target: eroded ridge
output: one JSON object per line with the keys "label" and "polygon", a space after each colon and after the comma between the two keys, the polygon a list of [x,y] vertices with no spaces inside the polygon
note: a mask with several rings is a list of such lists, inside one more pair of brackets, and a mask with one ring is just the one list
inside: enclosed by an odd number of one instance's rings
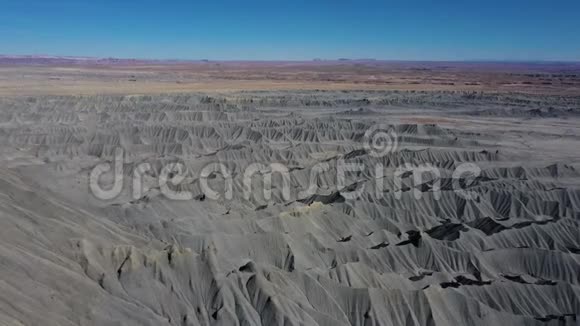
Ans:
{"label": "eroded ridge", "polygon": [[[458,92],[295,92],[248,92],[211,95],[106,96],[14,98],[0,98],[0,134],[2,166],[0,170],[0,255],[1,259],[0,324],[74,325],[83,324],[171,325],[543,325],[547,323],[575,323],[580,313],[579,289],[580,217],[579,129],[580,97]],[[105,201],[90,191],[90,173],[101,164],[114,162],[118,151],[122,151],[120,193]],[[170,190],[192,194],[185,200],[169,199],[158,182],[164,168],[173,162],[184,166],[184,179]],[[369,130],[381,126],[390,138],[386,150],[378,154],[368,143]],[[477,176],[457,176],[457,170],[466,166],[479,168]],[[417,183],[413,172],[416,167],[430,168]],[[115,181],[103,175],[100,186],[109,190]],[[136,170],[139,174],[139,191],[134,191]],[[257,167],[250,179],[246,178],[250,166]],[[347,165],[359,169],[342,173]],[[231,196],[227,196],[227,184],[231,181]],[[268,175],[272,186],[265,186]]]}

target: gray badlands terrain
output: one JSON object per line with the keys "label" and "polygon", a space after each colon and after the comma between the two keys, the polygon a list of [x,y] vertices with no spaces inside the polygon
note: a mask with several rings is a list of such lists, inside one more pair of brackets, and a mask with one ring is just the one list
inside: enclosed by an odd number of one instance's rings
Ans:
{"label": "gray badlands terrain", "polygon": [[[312,90],[204,94],[2,97],[0,106],[0,325],[543,325],[577,324],[580,311],[580,97],[442,91],[319,91]],[[104,163],[111,163],[111,170],[100,177],[98,186],[108,191],[114,185],[113,169],[122,170],[122,192],[110,199],[99,199],[89,185],[89,176]],[[183,173],[170,172],[170,191],[192,194],[185,200],[170,199],[157,181],[170,162],[185,166]],[[368,143],[369,131],[384,127],[391,138],[381,156]],[[397,174],[399,166],[436,168],[416,183],[412,172]],[[248,165],[263,163],[249,184],[243,182]],[[454,173],[462,166],[477,167],[480,172],[458,176]],[[341,164],[355,164],[364,168],[341,175]],[[270,167],[276,162],[288,169],[288,180]],[[263,191],[269,177],[272,181],[270,199]],[[144,189],[135,190],[134,174],[143,175],[136,183]],[[120,148],[124,156],[120,164],[114,161]],[[151,168],[138,174],[143,163]]]}

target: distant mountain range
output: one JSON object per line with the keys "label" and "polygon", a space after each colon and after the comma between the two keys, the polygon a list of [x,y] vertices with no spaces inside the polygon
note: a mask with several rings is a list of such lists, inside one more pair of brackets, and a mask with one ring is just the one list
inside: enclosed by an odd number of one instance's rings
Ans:
{"label": "distant mountain range", "polygon": [[369,58],[353,59],[344,58],[334,59],[326,59],[316,58],[312,60],[295,61],[283,60],[210,60],[205,59],[195,60],[182,60],[172,59],[168,60],[154,59],[133,59],[105,57],[63,56],[39,55],[0,55],[0,65],[8,65],[67,66],[71,65],[86,66],[126,66],[149,65],[186,65],[205,64],[209,63],[222,65],[265,66],[295,65],[306,66],[335,65],[362,65],[424,70],[437,69],[452,69],[456,68],[467,69],[531,70],[542,71],[580,71],[580,62],[520,61],[483,60],[445,61],[417,61],[395,60],[382,60]]}
{"label": "distant mountain range", "polygon": [[162,63],[167,64],[172,63],[195,62],[202,62],[202,60],[196,61],[172,60],[133,59],[124,59],[108,57],[106,58],[74,56],[59,56],[37,55],[0,55],[0,64],[10,64],[33,65],[51,65],[72,64],[85,65],[89,64],[112,65],[126,65],[143,64]]}

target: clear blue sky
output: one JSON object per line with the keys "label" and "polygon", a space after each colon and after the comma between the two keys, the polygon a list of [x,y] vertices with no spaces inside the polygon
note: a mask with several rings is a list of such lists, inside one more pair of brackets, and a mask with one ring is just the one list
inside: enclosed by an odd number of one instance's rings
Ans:
{"label": "clear blue sky", "polygon": [[84,1],[62,0],[0,0],[0,54],[37,54],[135,58],[184,59],[265,59],[362,58],[417,60],[580,60],[580,0],[525,1],[521,0],[492,0],[470,1],[439,0],[429,1],[314,1],[291,0],[283,1],[203,1],[103,0]]}

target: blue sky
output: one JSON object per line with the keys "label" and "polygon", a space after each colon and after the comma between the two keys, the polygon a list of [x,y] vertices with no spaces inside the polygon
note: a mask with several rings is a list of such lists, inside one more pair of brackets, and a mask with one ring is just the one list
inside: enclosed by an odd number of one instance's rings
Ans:
{"label": "blue sky", "polygon": [[136,58],[180,59],[251,60],[365,58],[415,60],[580,60],[580,0],[527,1],[515,0],[461,1],[449,0],[427,1],[301,1],[232,1],[165,1],[143,0],[139,1],[105,0],[82,1],[64,0],[24,0],[14,1],[0,0],[0,54],[36,54]]}

